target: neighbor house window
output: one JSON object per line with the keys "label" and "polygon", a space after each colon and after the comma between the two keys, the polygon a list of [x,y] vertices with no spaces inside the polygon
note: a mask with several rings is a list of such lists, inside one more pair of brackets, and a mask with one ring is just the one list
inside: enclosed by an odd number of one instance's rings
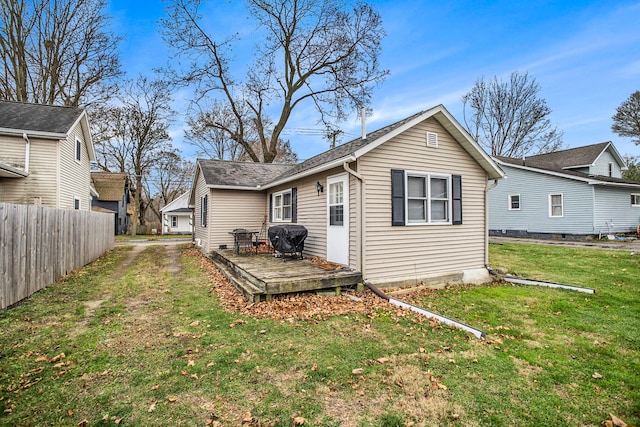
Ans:
{"label": "neighbor house window", "polygon": [[292,193],[291,188],[287,190],[283,191],[273,194],[272,205],[272,220],[275,222],[291,222],[292,218]]}
{"label": "neighbor house window", "polygon": [[631,194],[631,206],[636,207],[640,207],[640,194]]}
{"label": "neighbor house window", "polygon": [[79,197],[74,197],[74,208],[75,210],[79,210],[80,208],[80,204],[81,202]]}
{"label": "neighbor house window", "polygon": [[208,195],[204,195],[206,196],[201,197],[201,213],[200,211],[201,217],[201,224],[202,228],[207,226],[208,206]]}
{"label": "neighbor house window", "polygon": [[518,194],[516,195],[509,195],[509,210],[520,210],[520,195]]}
{"label": "neighbor house window", "polygon": [[171,216],[171,227],[178,227],[178,216]]}
{"label": "neighbor house window", "polygon": [[614,165],[611,161],[608,165],[608,173],[609,177],[613,177],[614,169]]}
{"label": "neighbor house window", "polygon": [[549,217],[563,217],[563,194],[549,194]]}
{"label": "neighbor house window", "polygon": [[439,223],[449,223],[451,214],[450,211],[450,178],[447,176],[442,176],[426,174],[421,174],[413,172],[408,172],[406,179],[407,197],[406,201],[407,205],[407,223],[422,223],[426,224]]}
{"label": "neighbor house window", "polygon": [[82,161],[81,160],[81,151],[82,145],[80,139],[76,138],[75,145],[75,160],[78,162]]}

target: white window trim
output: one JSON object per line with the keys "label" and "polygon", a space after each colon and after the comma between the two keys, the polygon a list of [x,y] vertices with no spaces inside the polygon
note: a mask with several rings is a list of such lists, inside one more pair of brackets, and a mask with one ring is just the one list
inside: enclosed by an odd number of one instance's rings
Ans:
{"label": "white window trim", "polygon": [[[292,190],[293,189],[289,188],[272,194],[272,222],[285,222],[289,223],[292,222],[293,207]],[[276,202],[277,198],[280,197],[281,203],[284,201],[284,195],[289,193],[290,204],[288,205],[280,204],[282,205],[277,205]],[[287,218],[283,217],[284,207],[289,205],[289,217]]]}
{"label": "white window trim", "polygon": [[[173,228],[177,228],[178,226],[178,216],[176,215],[172,215],[171,218],[171,227]],[[174,223],[174,219],[175,221],[175,226]]]}
{"label": "white window trim", "polygon": [[[201,221],[200,223],[201,227],[207,227],[208,205],[208,198],[206,194],[205,196],[201,196],[200,201],[200,217]],[[205,206],[205,199],[206,201],[206,209]]]}
{"label": "white window trim", "polygon": [[[452,207],[453,203],[452,186],[452,176],[448,174],[432,173],[421,171],[415,171],[407,170],[404,177],[405,181],[404,185],[405,187],[405,224],[408,226],[421,226],[448,225],[452,225]],[[409,177],[422,177],[426,179],[427,189],[427,195],[426,199],[427,203],[426,221],[421,221],[409,220],[409,185],[408,183]],[[431,178],[447,179],[447,193],[448,197],[447,202],[447,221],[431,221]]]}
{"label": "white window trim", "polygon": [[[508,210],[513,211],[520,211],[521,209],[521,195],[519,194],[510,194],[508,197]],[[517,196],[518,198],[518,208],[513,208],[512,205],[512,198]]]}
{"label": "white window trim", "polygon": [[633,204],[635,203],[631,202],[631,207],[638,208],[640,208],[640,193],[631,193],[630,196],[633,197],[637,198],[637,203]]}
{"label": "white window trim", "polygon": [[[81,198],[78,196],[74,196],[74,203],[73,208],[76,210],[81,210],[82,205],[81,202]],[[78,208],[74,207],[76,206],[76,200],[78,204]]]}
{"label": "white window trim", "polygon": [[74,153],[74,159],[76,163],[81,163],[82,155],[82,141],[77,137],[75,138]]}
{"label": "white window trim", "polygon": [[[548,214],[550,218],[563,218],[564,216],[564,197],[563,193],[552,193],[554,194],[549,194],[548,201]],[[561,204],[562,214],[560,215],[553,215],[552,197],[554,196],[560,196],[561,198]]]}

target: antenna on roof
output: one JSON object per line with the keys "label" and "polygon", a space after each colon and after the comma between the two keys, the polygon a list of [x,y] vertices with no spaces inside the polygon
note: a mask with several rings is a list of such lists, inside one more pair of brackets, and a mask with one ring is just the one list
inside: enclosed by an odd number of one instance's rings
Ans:
{"label": "antenna on roof", "polygon": [[366,109],[363,107],[361,110],[361,114],[362,134],[362,138],[363,140],[366,139]]}

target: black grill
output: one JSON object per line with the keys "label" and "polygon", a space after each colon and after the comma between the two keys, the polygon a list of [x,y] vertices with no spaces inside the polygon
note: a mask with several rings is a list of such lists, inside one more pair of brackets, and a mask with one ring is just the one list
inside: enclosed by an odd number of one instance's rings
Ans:
{"label": "black grill", "polygon": [[276,252],[276,255],[292,255],[302,258],[302,254],[304,247],[304,242],[308,234],[307,230],[304,226],[291,224],[284,224],[270,227],[268,231],[269,240]]}

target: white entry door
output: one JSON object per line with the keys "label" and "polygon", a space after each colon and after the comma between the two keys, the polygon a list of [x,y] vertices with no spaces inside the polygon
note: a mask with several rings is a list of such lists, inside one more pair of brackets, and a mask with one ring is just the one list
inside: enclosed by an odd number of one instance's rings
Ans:
{"label": "white entry door", "polygon": [[349,179],[347,174],[342,174],[337,176],[327,177],[327,260],[338,264],[349,265]]}

